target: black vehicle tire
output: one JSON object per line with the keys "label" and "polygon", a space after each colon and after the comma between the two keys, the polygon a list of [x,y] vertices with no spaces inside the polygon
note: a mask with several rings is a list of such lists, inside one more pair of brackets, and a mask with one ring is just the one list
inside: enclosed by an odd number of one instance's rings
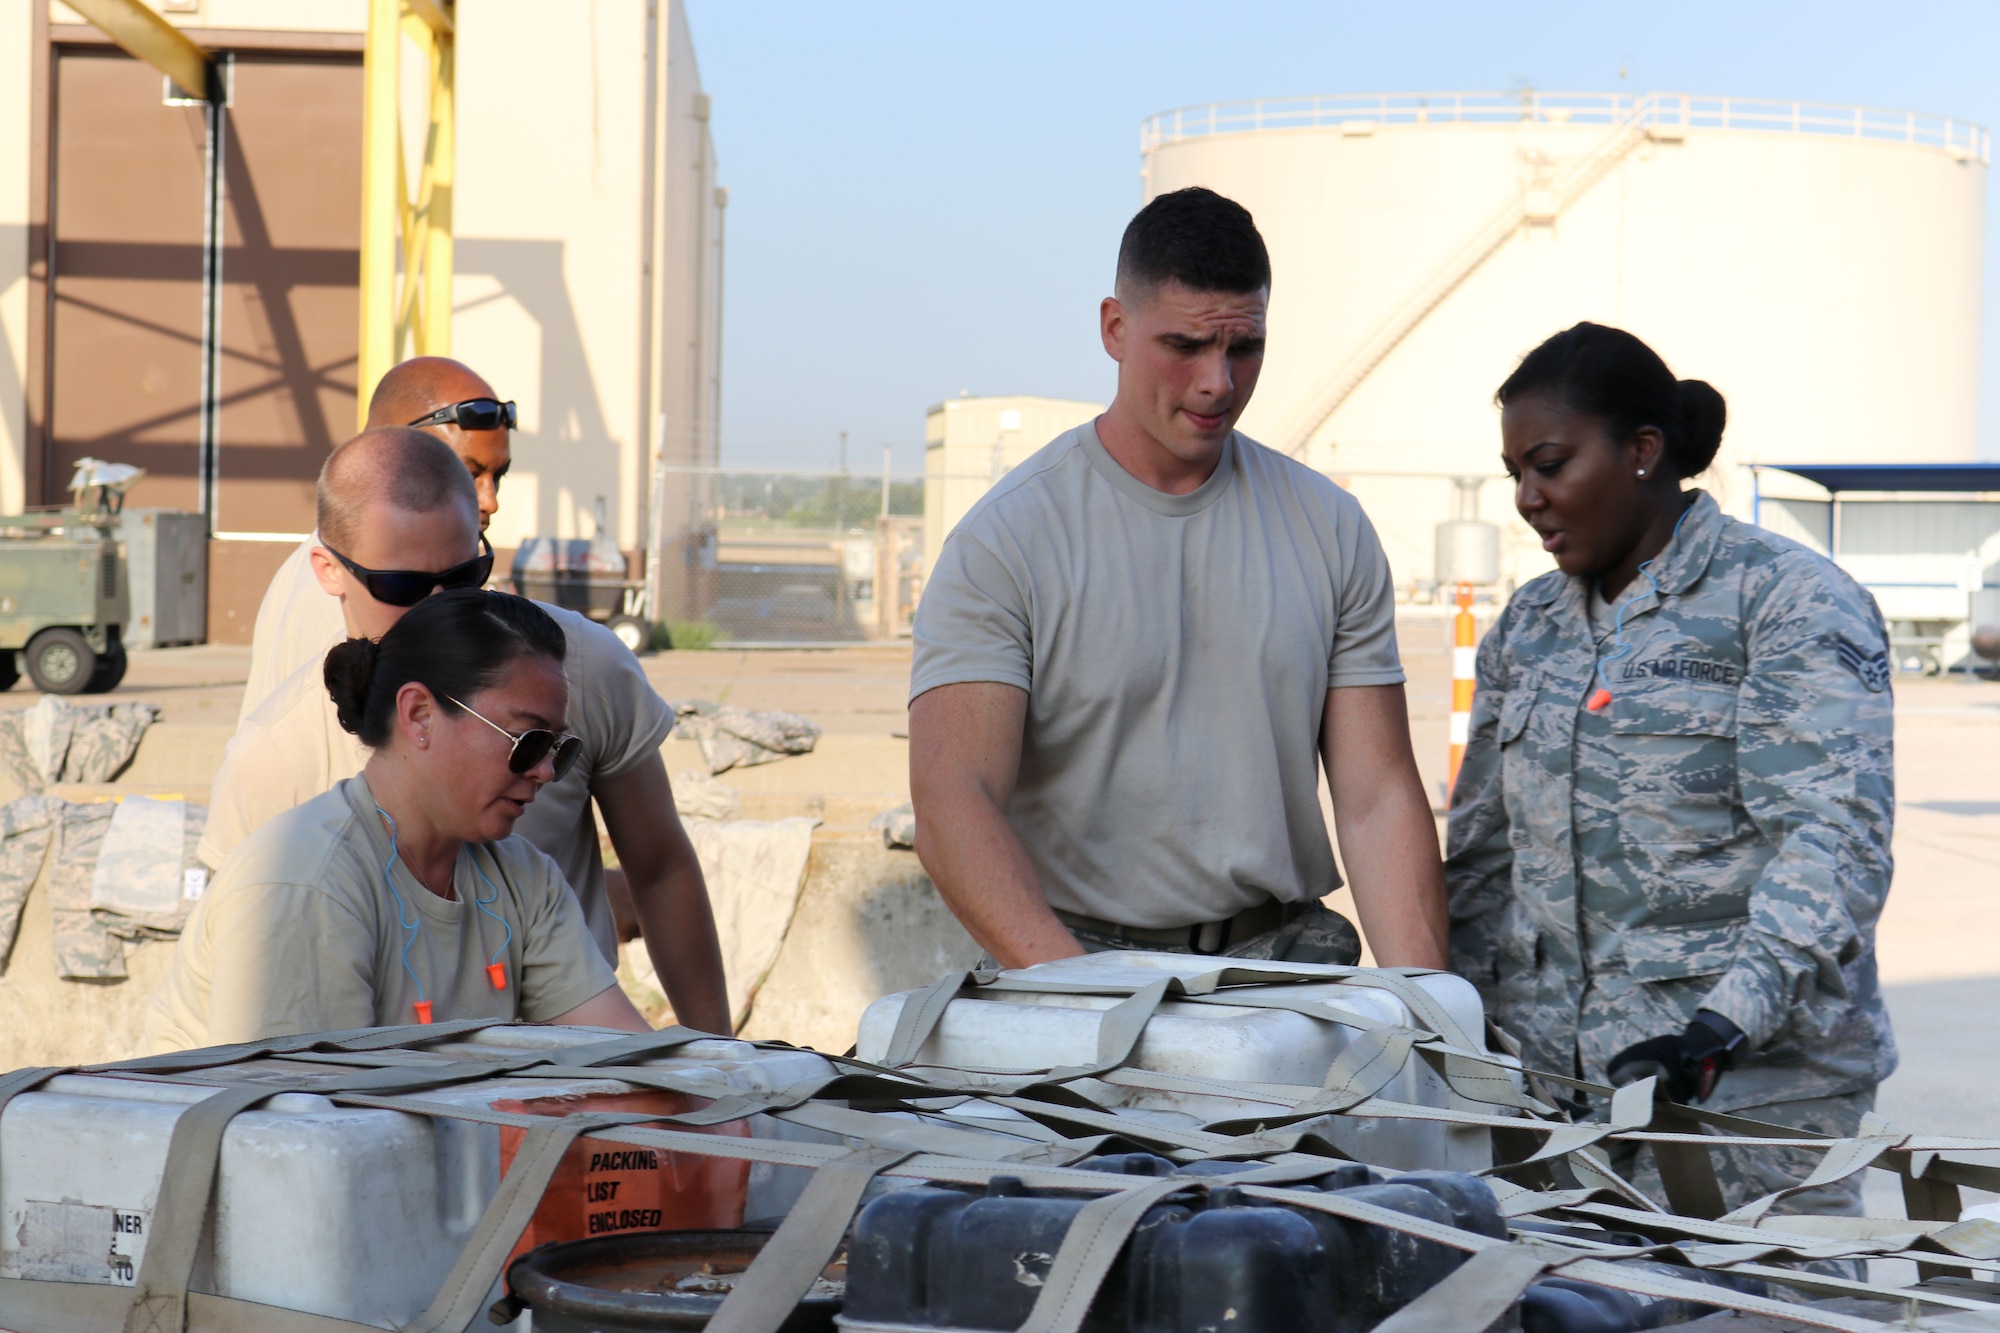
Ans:
{"label": "black vehicle tire", "polygon": [[637,656],[648,650],[652,634],[652,627],[643,619],[629,615],[619,614],[611,617],[606,623],[606,628]]}
{"label": "black vehicle tire", "polygon": [[21,674],[18,654],[12,651],[0,650],[0,692],[12,689],[19,681]]}
{"label": "black vehicle tire", "polygon": [[98,658],[98,665],[83,692],[94,694],[111,692],[121,682],[127,671],[128,657],[123,645],[114,640],[110,652]]}
{"label": "black vehicle tire", "polygon": [[76,630],[64,627],[52,627],[41,631],[32,638],[22,654],[28,675],[37,688],[47,693],[70,695],[81,693],[88,689],[98,669],[99,661],[83,634]]}

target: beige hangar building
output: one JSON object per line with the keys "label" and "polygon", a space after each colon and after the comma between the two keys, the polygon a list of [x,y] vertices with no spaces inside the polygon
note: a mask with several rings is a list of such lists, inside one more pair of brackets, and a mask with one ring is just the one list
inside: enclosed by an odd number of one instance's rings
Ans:
{"label": "beige hangar building", "polygon": [[[1526,93],[1346,96],[1189,107],[1152,116],[1141,129],[1144,196],[1198,184],[1218,190],[1250,208],[1271,249],[1274,272],[1267,362],[1241,428],[1350,486],[1375,517],[1402,587],[1424,601],[1433,572],[1435,524],[1454,517],[1455,477],[1481,477],[1479,516],[1501,527],[1500,592],[1550,566],[1516,515],[1500,465],[1494,390],[1525,352],[1550,333],[1584,319],[1626,327],[1656,347],[1681,376],[1710,380],[1727,398],[1731,415],[1721,460],[1702,481],[1730,510],[1825,547],[1822,489],[1754,464],[1972,461],[1975,457],[1982,245],[1989,136],[1981,128],[1941,117],[1861,108],[1676,95]],[[1985,557],[2000,562],[2000,516],[1980,528]]]}
{"label": "beige hangar building", "polygon": [[[312,482],[327,452],[356,429],[359,318],[364,44],[370,0],[146,0],[218,60],[228,92],[216,189],[205,188],[204,113],[58,0],[0,0],[0,68],[7,133],[0,136],[0,510],[63,503],[75,459],[86,455],[147,468],[128,504],[204,512],[208,530],[207,638],[244,643],[268,574],[312,523]],[[467,0],[452,7],[457,52],[452,351],[520,405],[513,463],[490,534],[502,559],[527,536],[596,537],[600,528],[634,558],[660,529],[670,551],[664,572],[696,566],[686,534],[706,520],[680,467],[715,464],[724,204],[692,40],[680,0],[598,0],[569,7],[526,0]],[[414,182],[423,150],[424,71],[405,40],[402,78],[406,175]],[[675,616],[686,578],[662,586],[662,614]]]}

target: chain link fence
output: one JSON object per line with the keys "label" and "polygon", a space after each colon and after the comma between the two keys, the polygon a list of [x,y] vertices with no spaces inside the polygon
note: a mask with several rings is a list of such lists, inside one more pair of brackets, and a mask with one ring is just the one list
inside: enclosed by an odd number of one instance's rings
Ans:
{"label": "chain link fence", "polygon": [[655,586],[648,589],[656,620],[676,647],[881,643],[907,638],[925,577],[925,476],[921,474],[769,471],[679,468],[661,470],[660,526],[665,536]]}

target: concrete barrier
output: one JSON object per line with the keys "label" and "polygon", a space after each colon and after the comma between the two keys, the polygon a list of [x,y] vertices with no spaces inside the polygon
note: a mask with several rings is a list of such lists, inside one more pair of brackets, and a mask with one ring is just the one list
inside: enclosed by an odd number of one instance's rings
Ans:
{"label": "concrete barrier", "polygon": [[35,1065],[64,1066],[127,1058],[136,1052],[144,1004],[167,974],[175,945],[162,941],[127,947],[127,981],[69,981],[56,976],[48,889],[45,877],[32,888],[6,969],[0,976],[0,1071]]}
{"label": "concrete barrier", "polygon": [[[887,736],[824,736],[813,754],[726,772],[720,779],[743,794],[744,817],[768,819],[803,813],[820,819],[798,908],[784,946],[753,1007],[746,1033],[843,1051],[852,1043],[860,1013],[875,997],[926,983],[942,972],[971,964],[979,952],[943,906],[912,852],[887,850],[866,821],[907,798],[907,741]],[[0,1071],[35,1064],[79,1064],[127,1057],[137,1040],[144,1003],[169,970],[172,943],[127,946],[127,982],[70,982],[55,975],[47,884],[38,882],[28,899],[18,937],[0,976]],[[132,763],[113,785],[59,784],[53,792],[73,801],[169,792],[205,802],[232,728],[223,725],[160,723],[147,730]],[[671,740],[661,748],[669,772],[704,768],[697,744]],[[0,801],[22,794],[14,782],[0,775]]]}
{"label": "concrete barrier", "polygon": [[852,1047],[862,1011],[881,996],[926,985],[944,973],[970,968],[982,952],[946,908],[913,852],[885,849],[877,832],[833,827],[816,835],[801,897],[777,960],[755,999],[741,1035],[754,1039],[778,1039],[838,1054]]}

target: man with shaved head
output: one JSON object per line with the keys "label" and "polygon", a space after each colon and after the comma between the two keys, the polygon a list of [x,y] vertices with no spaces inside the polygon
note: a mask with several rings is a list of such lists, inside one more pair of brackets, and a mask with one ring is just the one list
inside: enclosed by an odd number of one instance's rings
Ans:
{"label": "man with shaved head", "polygon": [[[566,634],[571,721],[584,747],[567,776],[544,787],[514,830],[555,860],[579,900],[592,936],[609,961],[617,963],[617,932],[607,897],[593,802],[619,858],[645,943],[680,1023],[725,1034],[730,1025],[720,954],[702,873],[677,813],[659,747],[674,724],[673,710],[653,691],[633,656],[607,629],[571,611],[544,606]],[[335,636],[378,638],[410,607],[443,588],[484,586],[491,572],[492,553],[480,530],[479,491],[460,457],[433,436],[404,425],[368,429],[333,452],[323,467],[317,490],[317,539],[308,555],[314,586],[302,595],[335,607],[341,622]],[[216,779],[200,857],[215,868],[257,826],[361,771],[367,752],[340,725],[322,677],[323,651],[291,672],[239,726]]]}
{"label": "man with shaved head", "polygon": [[[500,401],[490,383],[462,363],[445,357],[419,357],[399,364],[385,374],[370,399],[367,428],[416,426],[449,444],[474,483],[482,532],[498,508],[498,486],[511,465],[511,430],[515,421],[514,403]],[[253,632],[251,663],[239,715],[239,724],[288,676],[306,661],[317,660],[345,634],[338,603],[319,595],[312,557],[320,536],[316,533],[293,550],[274,576],[260,604]]]}

